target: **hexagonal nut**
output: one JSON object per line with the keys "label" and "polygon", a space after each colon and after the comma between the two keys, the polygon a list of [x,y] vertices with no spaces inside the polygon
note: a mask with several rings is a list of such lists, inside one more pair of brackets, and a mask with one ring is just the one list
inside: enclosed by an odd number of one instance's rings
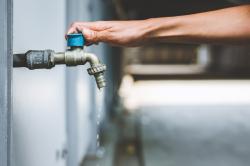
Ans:
{"label": "hexagonal nut", "polygon": [[102,64],[99,65],[95,66],[94,66],[88,69],[87,70],[89,75],[93,75],[98,73],[103,72],[106,70],[106,65]]}

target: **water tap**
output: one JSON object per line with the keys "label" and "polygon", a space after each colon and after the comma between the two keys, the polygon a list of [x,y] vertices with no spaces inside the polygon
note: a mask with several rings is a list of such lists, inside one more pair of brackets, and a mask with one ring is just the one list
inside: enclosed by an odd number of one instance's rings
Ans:
{"label": "water tap", "polygon": [[13,66],[16,67],[26,67],[32,70],[35,69],[49,69],[55,66],[55,65],[64,64],[68,66],[72,66],[83,65],[89,62],[91,68],[87,69],[89,75],[93,75],[95,78],[97,86],[100,89],[106,86],[106,82],[104,77],[104,73],[106,69],[106,65],[102,64],[96,55],[89,53],[84,52],[84,42],[85,42],[84,38],[82,34],[71,34],[67,35],[67,43],[68,49],[64,52],[56,52],[52,50],[31,50],[27,52],[24,54],[14,54],[13,57]]}

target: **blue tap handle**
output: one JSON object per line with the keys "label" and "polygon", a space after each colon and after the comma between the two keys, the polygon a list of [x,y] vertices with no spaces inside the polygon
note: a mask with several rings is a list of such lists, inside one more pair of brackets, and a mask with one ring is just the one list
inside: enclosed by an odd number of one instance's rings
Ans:
{"label": "blue tap handle", "polygon": [[67,46],[70,47],[83,47],[85,43],[85,40],[82,34],[81,33],[78,33],[74,34],[68,34],[67,37]]}

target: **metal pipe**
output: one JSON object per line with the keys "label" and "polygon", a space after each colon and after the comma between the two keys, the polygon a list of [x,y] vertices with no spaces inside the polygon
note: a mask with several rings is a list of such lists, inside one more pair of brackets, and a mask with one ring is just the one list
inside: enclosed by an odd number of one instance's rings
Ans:
{"label": "metal pipe", "polygon": [[27,67],[26,55],[24,54],[14,54],[13,57],[13,67]]}
{"label": "metal pipe", "polygon": [[64,64],[68,66],[70,66],[85,65],[88,61],[91,67],[87,70],[89,74],[94,76],[98,87],[100,89],[106,86],[106,82],[104,77],[104,73],[106,69],[106,66],[100,62],[100,61],[96,55],[89,53],[85,53],[82,49],[77,47],[77,48],[67,50],[66,52],[61,52],[55,53],[54,51],[50,50],[33,50],[29,51],[24,54],[14,54],[13,57],[13,66],[16,67],[26,67],[32,70],[35,69],[49,69],[55,66],[56,65]]}
{"label": "metal pipe", "polygon": [[65,64],[65,53],[63,52],[57,52],[59,53],[54,53],[53,57],[54,55],[53,59],[54,57],[54,63],[57,64]]}

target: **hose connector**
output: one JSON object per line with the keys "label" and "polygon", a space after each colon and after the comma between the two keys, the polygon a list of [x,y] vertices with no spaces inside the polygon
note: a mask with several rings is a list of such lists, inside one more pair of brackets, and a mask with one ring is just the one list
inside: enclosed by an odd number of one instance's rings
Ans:
{"label": "hose connector", "polygon": [[106,70],[106,65],[99,63],[101,64],[94,65],[90,67],[92,68],[87,69],[89,75],[94,75],[96,82],[97,85],[99,89],[100,89],[106,86],[106,82],[105,80],[104,73]]}

